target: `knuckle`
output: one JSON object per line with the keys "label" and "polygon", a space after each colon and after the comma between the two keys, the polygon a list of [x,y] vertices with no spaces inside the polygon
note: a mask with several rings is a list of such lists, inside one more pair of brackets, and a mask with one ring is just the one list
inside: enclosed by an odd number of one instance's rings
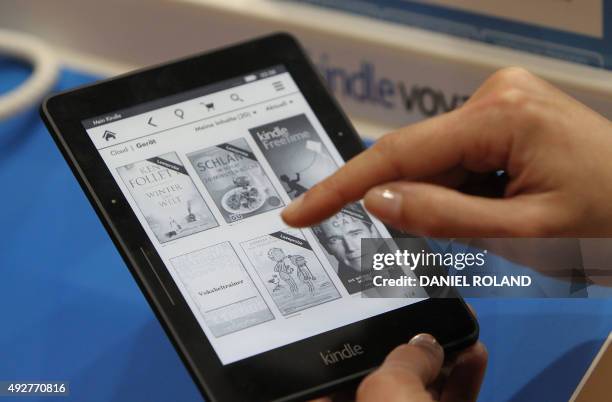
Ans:
{"label": "knuckle", "polygon": [[336,177],[333,175],[326,179],[316,184],[313,189],[320,194],[324,194],[327,197],[334,197],[337,201],[341,202],[345,201],[344,193],[339,190],[339,185],[335,182],[337,182]]}
{"label": "knuckle", "polygon": [[517,82],[521,82],[534,80],[535,76],[523,67],[517,66],[509,66],[501,69],[495,72],[492,77],[492,80],[511,87],[516,86]]}
{"label": "knuckle", "polygon": [[518,119],[522,122],[530,125],[539,122],[541,119],[542,109],[532,88],[540,85],[538,78],[522,67],[506,67],[496,72],[491,79],[497,82],[496,89],[491,96],[494,107],[504,118],[514,120]]}
{"label": "knuckle", "polygon": [[513,87],[498,90],[492,95],[493,105],[504,114],[511,115],[515,115],[523,111],[530,102],[532,97],[522,89]]}
{"label": "knuckle", "polygon": [[404,205],[402,216],[402,221],[401,225],[403,229],[420,234],[431,236],[436,236],[444,232],[444,226],[441,220],[431,214],[421,214],[417,212],[409,205]]}
{"label": "knuckle", "polygon": [[399,387],[419,380],[413,374],[394,369],[379,369],[374,372],[365,378],[358,387],[356,392],[357,400],[367,400],[368,398],[373,396],[382,397],[390,392],[393,394]]}
{"label": "knuckle", "polygon": [[582,223],[588,220],[588,216],[591,215],[593,211],[585,205],[581,205],[572,197],[566,199],[562,196],[560,197],[554,197],[550,203],[552,206],[546,207],[542,206],[539,221],[534,229],[539,237],[554,237],[575,236],[579,234],[575,230],[580,227]]}
{"label": "knuckle", "polygon": [[386,134],[376,141],[372,147],[373,151],[381,153],[383,155],[392,155],[393,151],[397,149],[399,140],[400,140],[401,132],[397,131]]}
{"label": "knuckle", "polygon": [[514,224],[506,226],[505,231],[507,237],[514,237],[523,238],[521,237],[530,238],[534,238],[545,237],[542,235],[543,231],[543,225],[537,222],[531,221],[526,221],[528,222],[523,222],[519,225],[514,225]]}
{"label": "knuckle", "polygon": [[496,99],[503,107],[515,110],[523,108],[530,100],[530,96],[523,90],[519,88],[511,87],[499,91],[496,95]]}
{"label": "knuckle", "polygon": [[426,218],[421,221],[419,226],[421,232],[427,235],[436,237],[443,233],[445,228],[440,219]]}
{"label": "knuckle", "polygon": [[392,169],[397,172],[401,172],[403,169],[403,165],[401,156],[398,157],[398,152],[403,148],[403,144],[405,133],[401,130],[386,134],[377,141],[374,144],[371,148],[371,152],[375,154],[380,161],[382,161]]}
{"label": "knuckle", "polygon": [[432,398],[423,381],[415,372],[399,367],[384,367],[377,370],[365,378],[356,390],[356,401],[384,401],[396,398],[398,394],[411,395],[412,400],[433,402]]}
{"label": "knuckle", "polygon": [[358,387],[356,392],[357,400],[365,400],[368,395],[374,395],[378,394],[388,388],[390,384],[390,382],[386,375],[377,370],[368,376],[362,381]]}
{"label": "knuckle", "polygon": [[549,237],[553,235],[554,231],[551,226],[541,221],[537,222],[528,222],[525,226],[524,230],[523,237],[536,238],[542,238]]}
{"label": "knuckle", "polygon": [[495,112],[502,116],[502,119],[510,123],[514,123],[521,128],[532,128],[538,125],[542,118],[543,114],[539,103],[535,97],[522,89],[513,87],[500,90],[493,95],[493,105]]}
{"label": "knuckle", "polygon": [[519,222],[513,223],[507,227],[509,237],[519,237],[540,238],[551,237],[559,234],[562,224],[558,219],[553,219],[547,211],[541,208],[527,208],[524,210]]}

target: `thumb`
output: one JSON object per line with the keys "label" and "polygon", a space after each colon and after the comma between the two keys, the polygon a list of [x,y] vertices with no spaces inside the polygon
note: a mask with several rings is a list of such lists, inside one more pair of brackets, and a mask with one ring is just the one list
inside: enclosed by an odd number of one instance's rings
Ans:
{"label": "thumb", "polygon": [[522,195],[500,199],[482,197],[465,194],[453,189],[427,183],[405,182],[394,182],[375,187],[368,191],[364,198],[365,207],[382,221],[394,227],[416,235],[439,237],[476,237],[523,236],[538,232],[539,224],[546,215],[546,208],[541,207],[546,204],[538,201],[537,197],[545,197],[545,194],[535,195]]}
{"label": "thumb", "polygon": [[418,334],[409,343],[400,346],[393,350],[378,369],[364,379],[357,390],[356,402],[377,402],[381,401],[392,402],[434,402],[427,388],[439,375],[444,359],[444,352],[442,348],[432,336],[427,334]]}

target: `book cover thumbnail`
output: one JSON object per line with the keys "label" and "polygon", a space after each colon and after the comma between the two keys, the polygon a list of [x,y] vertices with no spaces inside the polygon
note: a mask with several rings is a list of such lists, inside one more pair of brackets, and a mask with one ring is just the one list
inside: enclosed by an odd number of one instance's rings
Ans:
{"label": "book cover thumbnail", "polygon": [[224,218],[228,223],[236,221],[284,206],[283,202],[245,139],[241,138],[188,154],[188,157],[202,182],[213,199]]}
{"label": "book cover thumbnail", "polygon": [[192,181],[175,151],[163,155],[122,166],[117,169],[118,173],[134,199],[160,244],[219,226],[216,220]]}
{"label": "book cover thumbnail", "polygon": [[321,139],[305,115],[302,114],[250,129],[249,130],[254,140],[267,160],[275,174],[282,183],[290,198],[294,199],[325,178],[335,172],[338,168]]}
{"label": "book cover thumbnail", "polygon": [[381,235],[361,205],[354,203],[346,206],[339,212],[330,218],[311,228],[319,243],[322,247],[329,262],[349,294],[357,293],[372,287],[371,278],[371,269],[362,269],[369,264],[361,264],[365,254],[362,248],[362,239],[380,238]]}
{"label": "book cover thumbnail", "polygon": [[257,325],[274,319],[274,316],[260,294],[229,242],[224,242],[210,247],[171,259],[171,263],[190,295],[197,305],[206,324],[215,337],[219,337]]}
{"label": "book cover thumbnail", "polygon": [[242,247],[275,303],[284,316],[337,299],[340,295],[321,263],[300,231],[295,229],[287,229],[256,238],[241,244]]}

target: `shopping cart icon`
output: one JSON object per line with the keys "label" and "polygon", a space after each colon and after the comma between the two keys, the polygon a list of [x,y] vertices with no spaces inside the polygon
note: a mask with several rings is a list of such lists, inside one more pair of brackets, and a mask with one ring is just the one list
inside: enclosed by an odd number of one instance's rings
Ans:
{"label": "shopping cart icon", "polygon": [[201,102],[201,104],[205,106],[207,111],[214,111],[215,109],[214,104],[213,102],[209,103]]}

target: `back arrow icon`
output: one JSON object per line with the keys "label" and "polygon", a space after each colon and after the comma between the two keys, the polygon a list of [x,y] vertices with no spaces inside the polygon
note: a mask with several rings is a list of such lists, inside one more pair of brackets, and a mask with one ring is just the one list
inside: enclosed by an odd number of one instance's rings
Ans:
{"label": "back arrow icon", "polygon": [[154,127],[158,127],[156,124],[152,123],[152,117],[150,117],[148,121],[148,124]]}

